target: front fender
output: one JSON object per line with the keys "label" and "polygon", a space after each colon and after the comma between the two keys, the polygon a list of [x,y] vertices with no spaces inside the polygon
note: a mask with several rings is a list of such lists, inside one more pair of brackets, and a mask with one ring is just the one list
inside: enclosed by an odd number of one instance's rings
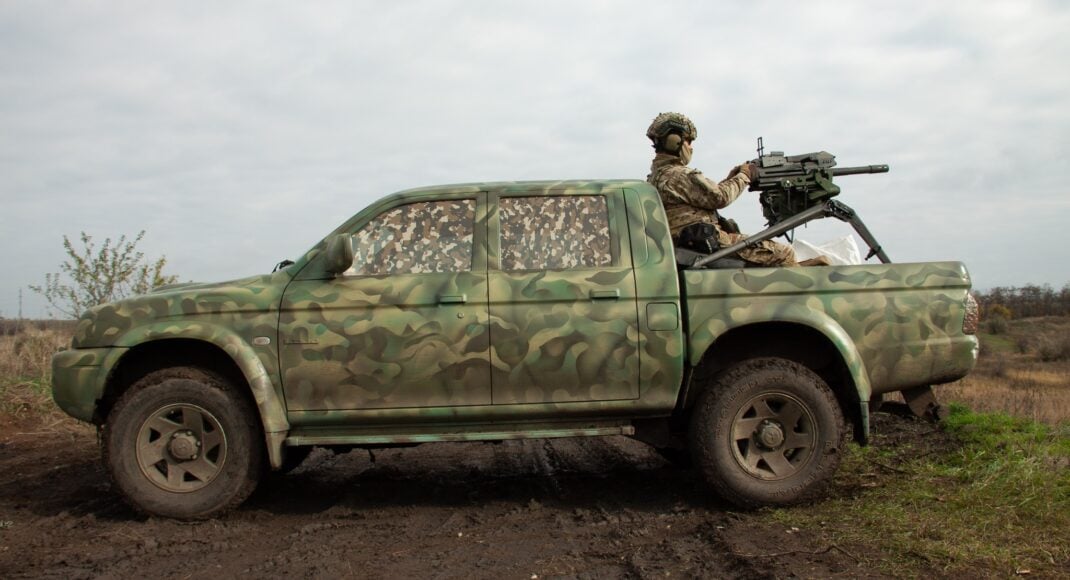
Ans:
{"label": "front fender", "polygon": [[[273,468],[281,467],[282,460],[282,443],[290,428],[284,405],[256,348],[244,338],[227,327],[204,322],[178,320],[157,322],[133,328],[116,340],[116,346],[129,349],[152,342],[171,339],[191,339],[205,342],[220,348],[237,365],[246,380],[256,403],[265,432],[269,457]],[[274,356],[269,352],[264,352],[264,356]]]}

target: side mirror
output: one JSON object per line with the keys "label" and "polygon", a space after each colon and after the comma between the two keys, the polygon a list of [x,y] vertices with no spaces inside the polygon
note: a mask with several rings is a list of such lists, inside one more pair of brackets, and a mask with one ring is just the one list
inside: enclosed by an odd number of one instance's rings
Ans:
{"label": "side mirror", "polygon": [[347,270],[352,266],[354,259],[354,253],[351,235],[342,233],[334,235],[328,239],[326,251],[326,270],[335,275],[339,275]]}

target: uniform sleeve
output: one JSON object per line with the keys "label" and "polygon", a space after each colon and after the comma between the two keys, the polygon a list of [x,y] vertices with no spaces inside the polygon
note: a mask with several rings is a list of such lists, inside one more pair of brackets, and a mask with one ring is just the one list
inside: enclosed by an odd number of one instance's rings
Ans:
{"label": "uniform sleeve", "polygon": [[701,208],[715,210],[724,208],[737,199],[750,182],[746,174],[741,172],[718,183],[713,182],[696,169],[688,173],[690,185],[687,190],[688,203]]}

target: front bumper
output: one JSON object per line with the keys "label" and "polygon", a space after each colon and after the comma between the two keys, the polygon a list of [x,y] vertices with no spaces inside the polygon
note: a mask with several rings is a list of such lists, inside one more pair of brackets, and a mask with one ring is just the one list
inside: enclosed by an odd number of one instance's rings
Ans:
{"label": "front bumper", "polygon": [[108,375],[114,363],[126,349],[122,348],[87,348],[62,351],[52,356],[52,387],[53,399],[62,410],[72,416],[83,421],[92,422],[96,411],[96,407],[104,392]]}

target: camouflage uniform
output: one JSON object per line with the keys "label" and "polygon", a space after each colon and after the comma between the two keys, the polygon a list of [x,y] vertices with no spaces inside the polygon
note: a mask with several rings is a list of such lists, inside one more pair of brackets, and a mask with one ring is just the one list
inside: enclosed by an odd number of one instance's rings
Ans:
{"label": "camouflage uniform", "polygon": [[[722,247],[734,244],[744,239],[746,235],[726,232],[721,227],[717,210],[725,207],[735,201],[751,182],[743,171],[718,183],[713,182],[696,169],[687,167],[680,157],[658,152],[652,163],[651,173],[646,180],[658,190],[667,214],[673,239],[677,241],[681,229],[695,223],[711,223],[717,230],[718,240]],[[768,266],[794,266],[796,262],[793,248],[767,239],[752,247],[741,250],[737,255],[742,259],[752,263]]]}

